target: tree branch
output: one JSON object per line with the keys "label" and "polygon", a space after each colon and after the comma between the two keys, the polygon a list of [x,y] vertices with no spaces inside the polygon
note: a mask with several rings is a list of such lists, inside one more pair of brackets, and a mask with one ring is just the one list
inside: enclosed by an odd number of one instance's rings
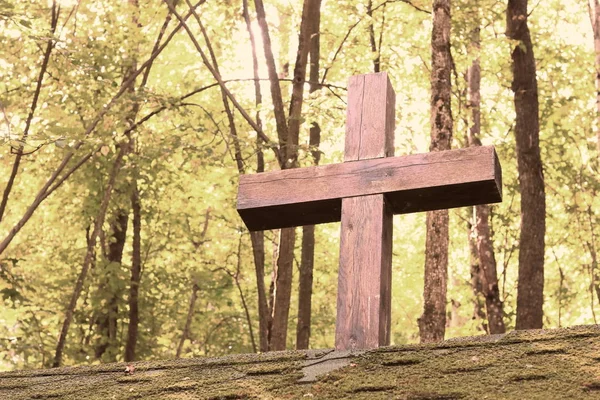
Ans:
{"label": "tree branch", "polygon": [[[177,17],[183,27],[186,31],[197,51],[198,51],[209,71],[217,81],[219,86],[221,86],[229,99],[236,108],[252,128],[262,137],[265,142],[270,143],[272,142],[265,133],[248,114],[233,95],[226,87],[218,72],[211,66],[204,52],[201,48],[193,33],[187,24],[177,12],[169,0],[164,0],[173,14]],[[279,160],[279,151],[276,147],[271,145],[271,148]],[[190,12],[194,14],[194,11]]]}
{"label": "tree branch", "polygon": [[[23,151],[37,106],[44,78],[49,62],[52,51],[54,47],[54,34],[56,30],[60,13],[60,8],[54,0],[52,5],[50,34],[47,43],[42,63],[38,77],[30,109],[22,136],[21,137],[19,147],[16,151],[16,155],[11,172],[0,203],[0,223],[3,217],[14,182],[19,169],[21,160],[24,154]],[[11,145],[11,152],[14,148]]]}
{"label": "tree branch", "polygon": [[[74,147],[73,151],[71,151],[64,157],[59,166],[40,190],[33,201],[19,221],[12,228],[0,244],[0,255],[4,252],[16,235],[28,221],[44,199],[50,195],[49,188],[53,187],[55,190],[64,180],[63,178],[57,185],[53,185],[74,155],[74,151],[79,149],[85,141],[81,140]],[[151,55],[148,60],[141,65],[122,85],[120,90],[111,100],[108,104],[103,107],[89,127],[85,130],[84,135],[86,138],[95,129],[98,124],[108,112],[116,103],[119,98],[127,91],[129,87],[144,70],[149,67],[183,25],[187,19],[192,15],[189,11],[184,18],[179,17],[181,22],[169,35],[163,44],[158,47]],[[207,0],[201,0],[196,4],[196,8]]]}

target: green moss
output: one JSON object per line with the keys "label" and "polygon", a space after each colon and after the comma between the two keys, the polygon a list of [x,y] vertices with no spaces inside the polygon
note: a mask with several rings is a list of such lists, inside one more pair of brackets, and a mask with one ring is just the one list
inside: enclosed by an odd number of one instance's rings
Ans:
{"label": "green moss", "polygon": [[299,384],[305,359],[313,363],[328,352],[285,352],[231,356],[215,359],[193,359],[135,363],[135,373],[125,375],[125,364],[108,364],[97,366],[34,371],[23,371],[0,374],[0,398],[13,400],[38,399],[90,400],[125,399],[177,399],[304,399],[308,398],[331,399],[383,399],[442,400],[491,398],[514,399],[548,399],[548,393],[559,399],[596,399],[600,397],[600,329],[595,327],[512,333],[503,337],[483,337],[449,341],[436,344],[389,347],[375,350],[350,358],[347,366],[320,377],[316,382]]}

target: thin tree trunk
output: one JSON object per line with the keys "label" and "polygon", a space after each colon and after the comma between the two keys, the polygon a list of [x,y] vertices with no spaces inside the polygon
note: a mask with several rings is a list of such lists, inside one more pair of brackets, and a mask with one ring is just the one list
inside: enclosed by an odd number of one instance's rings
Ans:
{"label": "thin tree trunk", "polygon": [[[447,210],[428,211],[426,219],[427,232],[426,238],[425,272],[424,295],[424,310],[422,315],[419,319],[420,338],[423,343],[443,340],[445,332],[446,318],[446,300],[448,268],[449,219]],[[450,27],[451,23],[450,6],[450,0],[434,0],[432,9],[433,17],[432,42],[431,97],[431,140],[430,151],[436,151],[449,150],[451,146],[453,123],[451,109],[451,74],[452,64],[450,50]]]}
{"label": "thin tree trunk", "polygon": [[[297,152],[305,76],[309,45],[310,21],[308,17],[312,0],[305,0],[303,8],[298,49],[293,81],[292,94],[289,113],[289,127],[286,122],[280,85],[272,50],[271,43],[264,7],[262,0],[255,0],[258,23],[261,28],[265,58],[266,59],[280,149],[280,165],[282,169],[297,167]],[[273,317],[270,335],[269,350],[283,350],[286,346],[287,331],[291,291],[294,254],[295,232],[294,228],[281,229],[279,258],[277,262],[277,272],[275,296],[273,307]]]}
{"label": "thin tree trunk", "polygon": [[302,235],[301,260],[299,278],[298,309],[296,335],[296,350],[308,349],[310,337],[313,275],[314,261],[315,229],[313,224],[308,226],[303,226]]}
{"label": "thin tree trunk", "polygon": [[512,88],[514,95],[516,118],[515,130],[519,184],[521,195],[521,229],[519,243],[519,261],[516,329],[538,329],[543,327],[543,300],[544,278],[545,193],[543,173],[539,144],[539,108],[535,61],[530,33],[527,24],[527,0],[508,0],[506,33],[508,38],[519,42],[513,46],[512,65],[513,75]]}
{"label": "thin tree trunk", "polygon": [[380,56],[375,37],[374,23],[373,16],[373,4],[372,0],[369,0],[367,6],[367,14],[370,18],[368,27],[369,35],[369,39],[371,51],[373,59],[373,72],[376,73],[380,72]]}
{"label": "thin tree trunk", "polygon": [[[234,149],[234,158],[239,173],[244,174],[244,167],[239,140],[235,123],[235,119],[227,98],[227,94],[224,86],[219,86],[221,93],[222,102],[227,116],[230,134],[233,141]],[[219,79],[222,79],[219,68],[218,62],[209,37],[198,15],[195,12],[194,15],[199,26],[208,49],[212,64],[211,65],[215,72]],[[186,2],[190,8],[193,7],[190,0],[186,0]],[[207,59],[204,61],[205,65],[209,64]]]}
{"label": "thin tree trunk", "polygon": [[[474,306],[473,315],[473,320],[481,321],[481,324],[477,328],[488,334],[489,330],[486,320],[487,319],[485,311],[485,297],[483,294],[483,274],[481,269],[477,245],[476,235],[474,231],[474,225],[469,220],[468,227],[468,236],[470,259],[470,269],[471,283],[473,294],[473,302]],[[468,219],[471,219],[471,214]]]}
{"label": "thin tree trunk", "polygon": [[133,213],[133,226],[132,259],[130,284],[128,304],[129,302],[129,320],[126,345],[125,347],[124,360],[128,362],[136,360],[136,349],[139,327],[139,289],[141,281],[141,271],[142,267],[141,250],[141,202],[137,185],[137,181],[134,179],[131,197],[131,202]]}
{"label": "thin tree trunk", "polygon": [[124,156],[127,150],[127,146],[123,145],[118,152],[111,171],[108,182],[105,188],[99,211],[95,221],[94,226],[87,248],[80,273],[77,280],[68,306],[66,310],[65,317],[58,340],[52,367],[59,367],[62,363],[63,353],[69,328],[72,321],[76,306],[82,290],[90,266],[93,260],[94,253],[94,249],[104,221],[118,174],[122,166]]}
{"label": "thin tree trunk", "polygon": [[286,228],[281,229],[279,250],[279,256],[277,260],[277,269],[273,307],[272,328],[271,326],[269,350],[285,350],[286,346],[288,321],[291,294],[295,241],[295,228]]}
{"label": "thin tree trunk", "polygon": [[[315,234],[315,226],[303,226],[301,260],[299,278],[298,311],[296,338],[296,349],[308,349],[310,338],[313,276],[314,260]],[[319,79],[320,51],[320,14],[321,0],[316,0],[311,9],[311,13],[310,20],[312,21],[310,33],[310,64],[309,77],[310,83],[309,92],[313,93],[321,88],[318,83]],[[313,123],[309,132],[309,142],[314,164],[318,166],[320,158],[320,152],[319,150],[321,129],[318,123]]]}
{"label": "thin tree trunk", "polygon": [[199,291],[199,287],[195,282],[192,286],[192,293],[190,299],[186,321],[176,352],[176,358],[180,358],[183,346],[190,334],[194,311],[195,307],[195,303],[197,299],[197,292]]}
{"label": "thin tree trunk", "polygon": [[287,156],[286,144],[288,140],[288,126],[286,121],[280,85],[275,62],[272,50],[271,42],[263,1],[261,0],[254,0],[258,23],[260,27],[263,41],[263,46],[267,67],[270,84],[270,88],[276,123],[276,128],[281,152],[279,161],[282,168],[286,165],[286,154]]}
{"label": "thin tree trunk", "polygon": [[261,352],[265,352],[269,350],[268,343],[268,337],[270,321],[270,316],[268,304],[267,305],[266,288],[264,282],[265,257],[264,244],[264,232],[250,232],[254,260],[257,283],[258,301],[259,325],[259,348]]}
{"label": "thin tree trunk", "polygon": [[241,259],[242,240],[241,235],[238,242],[237,263],[235,275],[228,272],[233,279],[236,286],[238,290],[244,311],[245,316],[249,327],[249,334],[251,342],[254,354],[257,352],[257,348],[253,330],[252,323],[249,311],[245,297],[239,279],[241,273],[242,257]]}
{"label": "thin tree trunk", "polygon": [[[111,275],[110,268],[101,275],[103,280],[98,290],[103,296],[107,294],[111,297],[108,300],[108,309],[97,317],[97,325],[101,337],[95,348],[95,355],[96,359],[100,359],[109,348],[109,358],[105,361],[116,362],[117,330],[118,305],[119,297],[119,293],[106,293],[111,286],[109,281],[116,278]],[[123,250],[126,242],[128,221],[128,213],[121,209],[111,224],[112,239],[109,244],[109,249],[106,260],[110,263],[122,263]]]}
{"label": "thin tree trunk", "polygon": [[[193,282],[192,288],[192,292],[188,308],[188,311],[186,321],[178,346],[176,353],[176,358],[180,358],[184,343],[189,337],[191,330],[191,325],[193,320],[193,316],[195,307],[195,303],[197,299],[197,293],[200,288],[197,282]],[[201,243],[205,240],[209,224],[211,208],[209,207],[206,211],[203,229],[198,242]]]}
{"label": "thin tree trunk", "polygon": [[[492,335],[506,332],[503,318],[503,306],[500,296],[497,274],[497,268],[489,223],[490,217],[490,205],[478,205],[473,208],[475,220],[474,231],[476,240],[479,263],[482,273],[482,289],[485,297],[489,331]],[[467,78],[468,84],[469,106],[471,110],[471,124],[468,137],[470,146],[481,146],[480,136],[481,130],[481,97],[480,93],[481,71],[479,53],[468,70]],[[480,29],[478,25],[472,33],[471,43],[478,53],[480,48]]]}
{"label": "thin tree trunk", "polygon": [[[270,314],[267,302],[266,291],[264,280],[265,262],[264,235],[264,231],[250,232],[257,284],[258,300],[259,330],[259,348],[262,353],[268,351],[268,341],[270,321]],[[258,69],[258,62],[255,39],[252,31],[248,5],[248,0],[243,0],[243,15],[251,44],[252,54],[255,95],[255,103],[257,108],[256,117],[257,125],[262,128],[262,124],[259,111],[262,101]],[[264,158],[262,148],[262,138],[257,134],[257,166],[256,173],[264,172]]]}
{"label": "thin tree trunk", "polygon": [[483,292],[485,296],[489,329],[491,334],[496,334],[505,333],[506,329],[503,319],[503,304],[500,295],[497,273],[497,267],[494,252],[491,231],[489,224],[490,214],[490,207],[487,205],[475,206],[475,216],[476,222],[475,229],[477,236],[477,248],[483,274]]}

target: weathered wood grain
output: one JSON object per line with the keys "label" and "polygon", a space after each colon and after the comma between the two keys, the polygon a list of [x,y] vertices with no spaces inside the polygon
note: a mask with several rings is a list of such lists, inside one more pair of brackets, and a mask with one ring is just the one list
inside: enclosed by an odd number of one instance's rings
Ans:
{"label": "weathered wood grain", "polygon": [[[395,94],[386,72],[352,77],[349,84],[349,99],[353,103],[348,108],[348,118],[344,165],[354,168],[353,172],[334,176],[344,179],[332,183],[333,188],[359,189],[358,196],[341,196],[341,230],[335,347],[339,350],[372,348],[389,344],[391,313],[391,269],[392,247],[392,212],[383,192],[368,195],[368,186],[375,188],[382,182],[393,179],[392,171],[384,167],[376,177],[371,174],[381,168],[379,161],[366,164],[367,160],[380,161],[394,154],[393,146],[395,123]],[[362,92],[362,101],[359,105],[351,98],[356,97]],[[351,118],[355,115],[360,115],[360,125]],[[352,181],[345,180],[351,176],[360,178]]]}
{"label": "weathered wood grain", "polygon": [[495,150],[490,146],[479,147],[396,157],[389,157],[296,169],[240,176],[237,210],[250,230],[262,230],[339,221],[341,217],[341,198],[385,193],[394,214],[408,213],[488,203],[500,202],[502,198],[501,168]]}
{"label": "weathered wood grain", "polygon": [[348,101],[344,161],[354,161],[372,158],[389,157],[394,155],[395,101],[395,93],[386,72],[374,74],[358,75],[350,78],[348,86]]}
{"label": "weathered wood grain", "polygon": [[371,348],[389,345],[390,334],[391,300],[392,213],[383,194],[346,198],[342,200],[341,230],[336,329],[336,350]]}

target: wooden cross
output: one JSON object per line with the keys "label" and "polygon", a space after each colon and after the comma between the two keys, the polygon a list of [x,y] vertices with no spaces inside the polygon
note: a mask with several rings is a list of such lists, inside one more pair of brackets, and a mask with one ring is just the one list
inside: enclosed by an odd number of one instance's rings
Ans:
{"label": "wooden cross", "polygon": [[386,73],[351,76],[348,87],[348,101],[344,163],[286,170],[240,176],[237,210],[250,231],[341,221],[341,229],[335,346],[337,350],[373,348],[390,344],[391,297],[392,215],[496,202],[502,201],[501,169],[494,147],[472,147],[463,149],[394,157],[395,93]]}

